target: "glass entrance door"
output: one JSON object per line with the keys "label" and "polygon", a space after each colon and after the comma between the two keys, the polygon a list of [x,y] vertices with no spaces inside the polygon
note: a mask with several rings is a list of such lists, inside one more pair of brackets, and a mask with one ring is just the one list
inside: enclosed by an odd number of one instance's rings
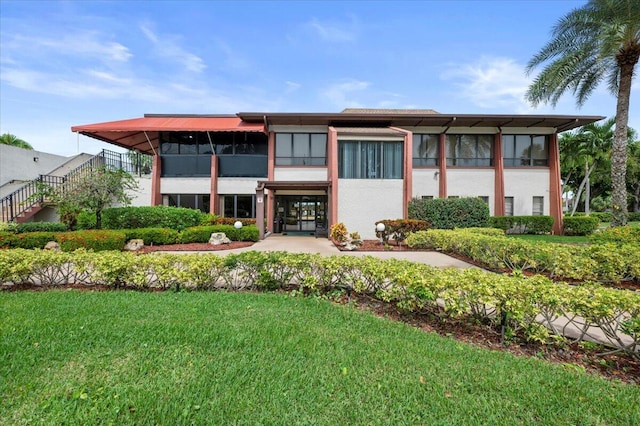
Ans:
{"label": "glass entrance door", "polygon": [[284,219],[284,224],[283,231],[286,232],[314,233],[318,225],[325,225],[327,196],[311,196],[295,195],[293,196],[279,196],[276,200],[276,215]]}

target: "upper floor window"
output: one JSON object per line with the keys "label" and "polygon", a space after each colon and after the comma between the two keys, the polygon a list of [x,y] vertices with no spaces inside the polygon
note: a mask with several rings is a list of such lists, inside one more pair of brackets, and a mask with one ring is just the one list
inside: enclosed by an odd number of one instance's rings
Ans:
{"label": "upper floor window", "polygon": [[493,166],[494,151],[493,147],[494,143],[494,135],[465,135],[446,134],[446,142],[447,166],[453,166],[474,167]]}
{"label": "upper floor window", "polygon": [[276,133],[276,153],[275,164],[283,166],[297,166],[302,165],[309,166],[325,166],[327,162],[326,160],[327,146],[327,135],[320,133]]}
{"label": "upper floor window", "polygon": [[338,148],[338,162],[339,178],[352,179],[403,179],[403,142],[371,141],[339,141]]}
{"label": "upper floor window", "polygon": [[439,134],[413,134],[413,166],[418,167],[439,166]]}
{"label": "upper floor window", "polygon": [[549,137],[545,135],[503,135],[502,139],[504,166],[548,166],[549,144]]}

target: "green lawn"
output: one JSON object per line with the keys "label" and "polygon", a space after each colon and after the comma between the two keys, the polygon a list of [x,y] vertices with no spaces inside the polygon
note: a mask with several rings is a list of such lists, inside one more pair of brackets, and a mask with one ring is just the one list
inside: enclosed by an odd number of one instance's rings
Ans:
{"label": "green lawn", "polygon": [[167,424],[284,424],[440,424],[444,425],[485,424],[640,424],[640,387],[605,380],[563,366],[480,349],[343,306],[312,298],[296,298],[280,294],[221,293],[169,293],[48,291],[0,293],[0,424]]}
{"label": "green lawn", "polygon": [[556,243],[563,244],[589,244],[589,236],[572,236],[550,235],[543,234],[537,235],[516,234],[512,234],[507,236],[509,237],[521,239],[533,242],[541,241],[546,242]]}

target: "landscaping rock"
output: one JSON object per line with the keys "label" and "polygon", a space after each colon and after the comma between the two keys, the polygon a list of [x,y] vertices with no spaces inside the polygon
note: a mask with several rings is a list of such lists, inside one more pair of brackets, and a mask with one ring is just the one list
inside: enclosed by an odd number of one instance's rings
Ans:
{"label": "landscaping rock", "polygon": [[61,250],[59,245],[57,242],[53,241],[50,241],[45,245],[44,250],[50,250],[59,251]]}
{"label": "landscaping rock", "polygon": [[220,232],[218,233],[212,233],[208,244],[215,245],[228,244],[232,241],[227,237],[225,233]]}
{"label": "landscaping rock", "polygon": [[141,239],[133,239],[129,241],[125,244],[124,250],[127,251],[137,251],[143,248],[144,246],[144,241]]}

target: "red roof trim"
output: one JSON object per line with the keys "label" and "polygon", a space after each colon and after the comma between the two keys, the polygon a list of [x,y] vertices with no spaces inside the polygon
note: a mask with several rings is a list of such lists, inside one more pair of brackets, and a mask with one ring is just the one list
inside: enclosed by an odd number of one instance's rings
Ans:
{"label": "red roof trim", "polygon": [[165,117],[157,116],[125,120],[74,126],[70,129],[74,132],[90,133],[111,132],[133,132],[156,131],[188,131],[237,132],[265,132],[264,123],[248,123],[237,117],[200,117],[169,116]]}

